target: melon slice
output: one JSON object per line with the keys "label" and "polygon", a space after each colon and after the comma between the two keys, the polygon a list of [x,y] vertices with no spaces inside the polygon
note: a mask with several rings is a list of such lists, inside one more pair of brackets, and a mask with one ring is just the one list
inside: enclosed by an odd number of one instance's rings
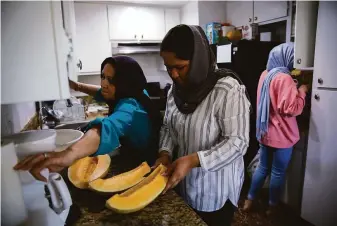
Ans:
{"label": "melon slice", "polygon": [[150,166],[145,162],[144,162],[136,168],[127,172],[112,177],[107,179],[98,179],[93,181],[89,183],[89,188],[96,191],[101,192],[118,192],[123,191],[137,184],[144,179],[144,175],[148,174],[151,170]]}
{"label": "melon slice", "polygon": [[89,182],[105,176],[108,172],[111,160],[109,155],[98,155],[100,156],[92,157],[86,157],[78,160],[72,165],[68,168],[68,177],[72,184],[78,188],[83,189],[88,188]]}
{"label": "melon slice", "polygon": [[121,194],[117,194],[111,197],[106,203],[107,208],[120,213],[128,213],[135,212],[142,209],[156,199],[164,189],[166,185],[167,181],[167,177],[163,176],[162,173],[166,171],[166,167],[160,164],[151,174],[138,184]]}

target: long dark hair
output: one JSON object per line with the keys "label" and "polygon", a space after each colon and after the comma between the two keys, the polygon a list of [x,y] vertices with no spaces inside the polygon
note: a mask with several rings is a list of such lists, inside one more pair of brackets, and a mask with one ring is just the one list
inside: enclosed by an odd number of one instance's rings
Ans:
{"label": "long dark hair", "polygon": [[115,88],[116,86],[115,100],[108,103],[110,111],[109,114],[113,113],[114,109],[116,105],[121,99],[126,98],[133,98],[137,100],[144,108],[148,115],[151,123],[152,133],[150,143],[150,149],[148,154],[147,161],[152,162],[155,160],[158,150],[159,142],[159,132],[161,125],[161,119],[160,112],[150,99],[144,92],[146,85],[147,81],[142,69],[136,61],[130,57],[126,56],[117,56],[113,57],[109,57],[104,60],[101,65],[101,74],[106,63],[113,66],[115,70],[114,82]]}

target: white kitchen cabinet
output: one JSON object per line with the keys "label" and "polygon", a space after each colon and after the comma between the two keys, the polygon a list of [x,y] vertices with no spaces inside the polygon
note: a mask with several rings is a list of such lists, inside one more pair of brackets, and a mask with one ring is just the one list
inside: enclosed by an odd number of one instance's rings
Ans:
{"label": "white kitchen cabinet", "polygon": [[180,14],[180,9],[165,9],[165,33],[166,33],[172,28],[181,23]]}
{"label": "white kitchen cabinet", "polygon": [[317,20],[318,6],[318,2],[312,1],[297,1],[296,4],[295,30],[295,41],[294,64],[294,68],[300,69],[313,67],[314,62],[315,46],[316,32]]}
{"label": "white kitchen cabinet", "polygon": [[80,69],[80,74],[96,74],[100,72],[100,66],[103,60],[111,55],[111,48],[109,38],[109,31],[107,11],[107,6],[103,4],[87,3],[75,3],[76,36],[76,44],[78,48],[78,54]]}
{"label": "white kitchen cabinet", "polygon": [[[316,40],[313,85],[311,101],[311,105],[308,146],[306,158],[306,164],[302,200],[301,217],[313,225],[320,226],[328,226],[336,225],[337,218],[336,211],[337,189],[337,175],[336,171],[337,153],[337,141],[336,137],[337,131],[337,122],[336,118],[337,106],[336,58],[337,54],[336,40],[337,34],[332,28],[336,27],[337,19],[337,1],[321,1],[319,3]],[[314,203],[320,203],[318,208],[313,208]],[[319,78],[323,80],[322,84],[316,83]]]}
{"label": "white kitchen cabinet", "polygon": [[132,6],[116,5],[108,5],[109,32],[109,36],[111,40],[135,40],[141,37],[137,37],[137,36],[139,32],[139,28],[137,24],[140,19],[138,16],[138,12],[139,12],[136,7]]}
{"label": "white kitchen cabinet", "polygon": [[69,78],[73,81],[77,81],[78,75],[80,71],[80,65],[78,55],[78,50],[76,38],[76,28],[75,15],[74,2],[72,1],[62,1],[61,4],[62,4],[64,23],[64,28],[67,36],[72,46],[72,53],[68,58],[68,62]]}
{"label": "white kitchen cabinet", "polygon": [[288,8],[288,2],[286,1],[255,1],[253,2],[254,6],[254,23],[258,23],[276,19],[280,18],[285,17],[287,16]]}
{"label": "white kitchen cabinet", "polygon": [[72,50],[73,48],[65,32],[63,19],[61,2],[50,1],[38,2],[1,2],[1,31],[2,35],[1,40],[1,104],[10,104],[14,103],[38,101],[61,99],[70,98],[70,92],[68,82],[68,77],[75,78],[71,71],[68,71],[67,64],[72,67]]}
{"label": "white kitchen cabinet", "polygon": [[253,23],[259,23],[276,19],[284,17],[287,17],[288,9],[288,1],[227,1],[226,4],[226,21],[237,27]]}
{"label": "white kitchen cabinet", "polygon": [[226,18],[227,18],[226,22],[228,22],[237,27],[238,27],[252,23],[253,23],[253,1],[229,1],[227,2],[226,3]]}
{"label": "white kitchen cabinet", "polygon": [[[316,41],[314,57],[314,87],[321,88],[337,88],[337,78],[336,74],[337,70],[337,46],[336,42],[337,38],[337,30],[332,28],[337,26],[337,2],[330,2],[328,3],[324,3],[319,5],[319,9],[318,13],[317,24]],[[329,64],[329,67],[325,66]],[[336,104],[337,100],[334,100]]]}
{"label": "white kitchen cabinet", "polygon": [[[337,125],[336,114],[337,110],[336,97],[337,91],[329,90],[313,89],[312,94],[311,111],[309,131],[308,148],[306,158],[306,164],[303,188],[301,217],[313,225],[322,226],[334,226],[337,219],[336,212],[337,188],[337,175],[336,170],[337,154],[336,149],[337,145],[336,132]],[[312,207],[314,203],[320,203],[319,208],[314,208]]]}
{"label": "white kitchen cabinet", "polygon": [[140,29],[139,30],[139,35],[142,41],[143,40],[156,41],[160,41],[164,38],[165,34],[165,18],[164,9],[160,8],[146,7],[140,7],[138,8],[139,12],[139,19],[137,24]]}
{"label": "white kitchen cabinet", "polygon": [[108,8],[109,28],[110,38],[111,40],[122,41],[161,41],[165,34],[165,24],[164,9],[160,8],[150,7],[133,6],[123,5],[109,5]]}

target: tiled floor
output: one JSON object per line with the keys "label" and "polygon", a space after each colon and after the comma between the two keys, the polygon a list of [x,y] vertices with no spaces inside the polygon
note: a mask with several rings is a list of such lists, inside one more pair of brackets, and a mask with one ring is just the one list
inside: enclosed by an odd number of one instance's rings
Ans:
{"label": "tiled floor", "polygon": [[236,213],[234,219],[232,226],[312,226],[312,225],[303,221],[303,220],[296,216],[294,216],[288,212],[283,212],[283,211],[277,216],[271,217],[267,217],[265,214],[265,208],[261,207],[249,213],[245,213],[242,209],[243,203],[244,200],[240,200],[240,204],[239,209]]}
{"label": "tiled floor", "polygon": [[[301,219],[301,218],[290,211],[285,207],[281,207],[279,212],[277,216],[269,217],[266,216],[265,212],[267,209],[267,202],[266,198],[261,198],[255,203],[252,211],[248,213],[244,212],[242,209],[244,202],[245,197],[247,193],[248,186],[246,185],[243,189],[241,197],[239,203],[239,209],[235,214],[232,226],[314,226]],[[262,197],[267,197],[265,193]]]}

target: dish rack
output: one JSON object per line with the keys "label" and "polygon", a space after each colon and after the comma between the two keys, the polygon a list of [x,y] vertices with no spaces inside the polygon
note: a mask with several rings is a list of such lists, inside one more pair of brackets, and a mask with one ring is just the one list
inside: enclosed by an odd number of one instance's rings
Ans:
{"label": "dish rack", "polygon": [[70,102],[70,107],[69,104],[69,100],[56,100],[53,105],[53,110],[61,112],[63,116],[60,120],[61,124],[63,122],[78,121],[82,121],[86,119],[85,112],[85,108],[81,102],[81,100],[74,97],[71,97]]}

